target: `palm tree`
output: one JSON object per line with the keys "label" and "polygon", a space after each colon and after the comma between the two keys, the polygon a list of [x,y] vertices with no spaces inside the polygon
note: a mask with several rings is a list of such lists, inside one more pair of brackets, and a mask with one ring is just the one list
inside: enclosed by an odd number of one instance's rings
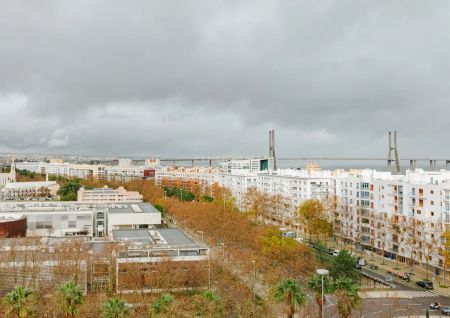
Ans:
{"label": "palm tree", "polygon": [[127,317],[128,309],[124,301],[119,299],[108,299],[106,303],[104,305],[104,317],[107,318],[123,318]]}
{"label": "palm tree", "polygon": [[359,287],[353,280],[347,277],[342,277],[334,280],[333,286],[334,292],[337,298],[337,308],[340,315],[344,318],[350,317],[352,311],[359,303],[360,299],[358,295]]}
{"label": "palm tree", "polygon": [[150,316],[152,317],[156,315],[161,313],[165,313],[173,303],[174,299],[172,295],[170,294],[163,294],[154,301],[151,305]]}
{"label": "palm tree", "polygon": [[63,300],[63,306],[65,317],[70,318],[76,317],[79,313],[80,308],[79,307],[84,301],[84,297],[81,290],[78,285],[72,282],[65,282],[58,287],[58,293],[62,296]]}
{"label": "palm tree", "polygon": [[274,295],[275,300],[280,302],[285,301],[287,302],[287,306],[288,318],[293,318],[295,311],[295,306],[297,305],[302,306],[306,304],[307,300],[307,296],[302,287],[296,280],[292,279],[286,279],[288,280],[281,281],[276,287]]}
{"label": "palm tree", "polygon": [[27,306],[30,300],[32,293],[31,289],[29,289],[21,285],[17,286],[11,291],[5,295],[3,299],[3,303],[9,307],[8,313],[14,313],[15,317],[20,318],[26,318],[29,314],[29,310]]}

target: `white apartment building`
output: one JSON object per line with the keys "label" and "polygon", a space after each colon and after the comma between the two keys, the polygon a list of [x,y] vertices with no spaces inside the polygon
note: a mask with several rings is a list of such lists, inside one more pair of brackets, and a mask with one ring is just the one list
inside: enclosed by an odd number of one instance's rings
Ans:
{"label": "white apartment building", "polygon": [[40,174],[45,174],[57,176],[70,177],[74,177],[83,179],[94,178],[101,180],[104,180],[106,175],[105,170],[105,166],[101,165],[77,164],[66,163],[60,162],[18,162],[16,165],[17,168],[21,170],[26,170]]}
{"label": "white apartment building", "polygon": [[230,190],[235,198],[237,207],[242,209],[244,194],[252,187],[267,194],[284,196],[289,204],[282,218],[291,218],[291,224],[295,224],[295,209],[304,201],[310,199],[327,199],[330,217],[334,224],[336,239],[356,244],[356,247],[375,252],[406,263],[423,264],[429,263],[430,269],[443,268],[443,259],[441,251],[443,245],[442,234],[450,224],[450,171],[433,172],[420,170],[407,171],[405,175],[393,175],[388,172],[369,170],[334,171],[281,169],[277,171],[251,172],[250,169],[237,169],[238,165],[225,167],[226,171],[212,172],[204,170],[202,174],[194,168],[167,168],[157,171],[157,181],[165,177],[184,180],[201,180],[210,185],[215,183]]}
{"label": "white apartment building", "polygon": [[122,166],[106,166],[105,169],[106,179],[114,181],[124,182],[136,179],[141,179],[144,177],[144,173],[145,167],[143,166],[132,166],[134,165],[126,166]]}
{"label": "white apartment building", "polygon": [[160,167],[161,163],[160,165],[160,160],[155,158],[151,158],[153,159],[146,159],[144,165],[146,167],[155,168]]}
{"label": "white apartment building", "polygon": [[127,168],[132,166],[133,165],[133,161],[130,159],[119,159],[118,166],[121,168]]}
{"label": "white apartment building", "polygon": [[332,176],[331,171],[296,170],[290,169],[281,169],[274,172],[270,172],[250,173],[245,170],[237,171],[233,174],[228,174],[224,173],[220,175],[220,186],[230,189],[237,202],[238,207],[242,207],[243,199],[245,194],[249,188],[254,188],[261,192],[271,195],[280,195],[286,198],[289,206],[285,213],[285,217],[293,217],[296,209],[304,200],[316,198],[319,199],[332,192]]}
{"label": "white apartment building", "polygon": [[26,170],[40,174],[46,174],[58,176],[86,179],[110,180],[115,181],[124,182],[136,179],[140,179],[144,178],[146,170],[151,168],[140,166],[131,165],[132,161],[128,159],[122,159],[119,163],[121,164],[117,166],[96,165],[86,164],[78,164],[59,162],[18,162],[16,165],[17,169]]}
{"label": "white apartment building", "polygon": [[91,178],[99,180],[105,180],[106,178],[106,166],[102,165],[77,164],[69,164],[68,167],[67,172],[67,176],[70,177],[74,177],[82,179],[91,179]]}
{"label": "white apartment building", "polygon": [[260,158],[236,159],[231,159],[227,161],[220,163],[220,168],[224,171],[229,173],[233,173],[238,172],[242,170],[246,170],[249,172],[255,173],[263,171],[273,171],[275,163],[274,158],[270,157],[262,157]]}
{"label": "white apartment building", "polygon": [[109,188],[106,186],[102,188],[96,188],[91,190],[87,190],[83,187],[78,190],[77,197],[77,202],[94,203],[103,203],[126,202],[143,202],[143,196],[139,192],[135,191],[128,191],[122,187],[115,189]]}
{"label": "white apartment building", "polygon": [[236,204],[239,209],[242,209],[244,196],[248,189],[252,188],[256,188],[258,183],[258,177],[256,173],[250,173],[246,170],[237,171],[237,169],[234,174],[228,173],[220,173],[219,185],[230,190],[232,194],[236,199]]}
{"label": "white apartment building", "polygon": [[53,175],[58,176],[69,176],[68,171],[70,166],[66,163],[48,163],[46,164],[40,165],[40,167],[39,171],[36,171],[37,173]]}
{"label": "white apartment building", "polygon": [[24,161],[22,162],[17,162],[16,164],[16,168],[20,170],[26,170],[30,172],[41,173],[41,170],[42,162],[32,162]]}
{"label": "white apartment building", "polygon": [[156,184],[161,185],[163,184],[163,180],[170,181],[180,180],[198,182],[202,186],[207,186],[211,187],[219,182],[220,169],[216,168],[206,167],[195,167],[191,168],[187,167],[161,167],[155,170],[155,180]]}
{"label": "white apartment building", "polygon": [[353,242],[358,247],[376,252],[408,264],[429,264],[429,269],[443,269],[443,263],[442,248],[444,247],[443,234],[450,224],[449,194],[450,190],[450,171],[433,172],[417,169],[413,171],[407,171],[405,175],[391,175],[390,173],[368,170],[349,172],[338,172],[334,179],[334,191],[336,208],[334,217],[335,233],[338,239],[348,242]]}

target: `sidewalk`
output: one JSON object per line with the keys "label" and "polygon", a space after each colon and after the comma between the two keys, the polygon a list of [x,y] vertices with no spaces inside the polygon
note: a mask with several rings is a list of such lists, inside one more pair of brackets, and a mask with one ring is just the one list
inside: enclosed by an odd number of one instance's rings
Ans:
{"label": "sidewalk", "polygon": [[[387,269],[394,269],[398,272],[410,272],[411,268],[409,265],[400,262],[398,263],[394,260],[384,258],[384,265],[383,262],[383,258],[376,254],[368,255],[367,251],[363,251],[362,256],[366,262],[366,268],[370,268],[369,266],[372,264],[378,266],[378,270],[369,269],[382,275],[387,275]],[[434,289],[429,291],[442,296],[450,297],[450,288],[444,288],[440,287],[441,283],[443,284],[443,276],[434,276],[434,273],[428,271],[428,280],[433,281]],[[417,288],[416,281],[422,280],[426,279],[427,275],[425,270],[421,267],[417,266],[414,266],[414,275],[411,276],[411,280],[409,283],[397,277],[393,277],[394,280],[400,282],[404,285],[407,285],[411,287]],[[345,249],[349,251],[351,250],[351,247],[347,245],[333,245],[337,249]],[[446,277],[445,282],[446,286],[450,285],[450,277]],[[353,252],[357,254],[357,255],[361,255],[361,251],[355,251],[353,248]]]}

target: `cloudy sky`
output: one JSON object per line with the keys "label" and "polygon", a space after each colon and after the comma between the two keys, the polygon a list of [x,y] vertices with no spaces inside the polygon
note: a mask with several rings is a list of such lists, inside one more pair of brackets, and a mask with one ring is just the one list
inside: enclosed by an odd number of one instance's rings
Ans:
{"label": "cloudy sky", "polygon": [[396,128],[399,132],[400,156],[450,156],[450,1],[378,1],[347,0],[323,1],[232,1],[185,1],[123,1],[79,0],[31,1],[3,0],[0,4],[0,152],[31,152],[160,156],[255,155],[267,153],[268,129],[276,129],[278,156],[338,155],[387,156],[387,130]]}

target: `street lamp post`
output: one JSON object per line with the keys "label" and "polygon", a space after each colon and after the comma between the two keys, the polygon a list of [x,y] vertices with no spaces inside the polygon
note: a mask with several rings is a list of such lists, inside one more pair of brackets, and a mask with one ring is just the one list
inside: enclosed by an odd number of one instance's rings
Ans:
{"label": "street lamp post", "polygon": [[329,271],[325,269],[318,269],[317,268],[316,273],[321,276],[322,294],[322,300],[321,304],[322,312],[322,318],[324,317],[324,277],[328,275],[329,273]]}

